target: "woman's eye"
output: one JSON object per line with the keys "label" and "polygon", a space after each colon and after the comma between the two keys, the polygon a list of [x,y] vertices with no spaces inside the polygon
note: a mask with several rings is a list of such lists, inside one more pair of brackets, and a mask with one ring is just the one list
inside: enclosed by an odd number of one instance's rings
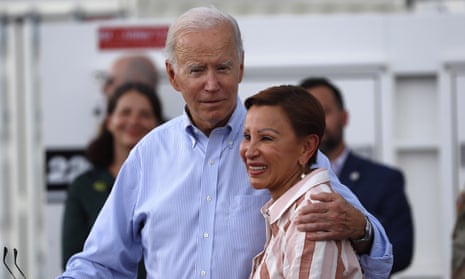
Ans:
{"label": "woman's eye", "polygon": [[148,111],[146,112],[141,112],[141,113],[140,115],[144,118],[148,119],[149,118],[155,118],[153,113],[152,113]]}
{"label": "woman's eye", "polygon": [[131,111],[130,109],[124,108],[126,109],[121,109],[117,111],[114,112],[116,112],[115,115],[123,116],[127,116],[130,115]]}

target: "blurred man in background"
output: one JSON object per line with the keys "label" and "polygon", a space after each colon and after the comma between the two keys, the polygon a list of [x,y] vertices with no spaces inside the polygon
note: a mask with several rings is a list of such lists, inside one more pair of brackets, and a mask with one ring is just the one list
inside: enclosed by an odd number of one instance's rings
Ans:
{"label": "blurred man in background", "polygon": [[126,82],[134,82],[143,83],[155,89],[157,88],[159,79],[159,74],[154,64],[150,58],[146,56],[137,54],[129,54],[121,56],[114,61],[109,70],[104,77],[104,82],[102,88],[103,93],[108,97],[111,96],[116,88]]}
{"label": "blurred man in background", "polygon": [[384,227],[393,247],[394,263],[391,273],[395,273],[405,269],[410,265],[413,257],[414,237],[414,230],[411,209],[404,189],[405,185],[404,176],[401,171],[361,157],[357,155],[348,148],[344,139],[344,129],[348,122],[348,113],[345,108],[343,98],[339,89],[326,78],[307,78],[299,84],[318,99],[324,108],[326,116],[326,127],[320,148],[330,161],[333,169],[343,184],[349,187],[357,196],[366,209],[378,218]]}

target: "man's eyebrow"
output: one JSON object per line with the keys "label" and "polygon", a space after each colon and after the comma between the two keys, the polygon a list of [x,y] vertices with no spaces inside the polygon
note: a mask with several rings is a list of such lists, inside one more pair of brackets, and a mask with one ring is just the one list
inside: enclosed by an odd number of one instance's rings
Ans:
{"label": "man's eyebrow", "polygon": [[233,65],[233,62],[231,60],[227,60],[229,61],[225,61],[218,64],[222,65],[227,66],[229,67]]}
{"label": "man's eyebrow", "polygon": [[196,62],[189,62],[191,63],[187,63],[187,67],[199,67],[204,65],[204,64]]}

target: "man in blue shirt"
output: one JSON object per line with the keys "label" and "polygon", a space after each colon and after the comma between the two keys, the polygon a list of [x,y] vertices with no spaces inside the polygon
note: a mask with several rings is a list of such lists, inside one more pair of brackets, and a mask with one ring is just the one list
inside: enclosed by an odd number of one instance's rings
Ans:
{"label": "man in blue shirt", "polygon": [[[166,46],[166,69],[171,85],[181,93],[186,103],[184,114],[154,129],[135,146],[119,173],[112,191],[93,227],[82,252],[73,256],[68,263],[66,271],[58,278],[134,278],[138,261],[143,254],[148,278],[214,278],[239,279],[248,277],[252,267],[252,259],[264,246],[266,234],[264,221],[259,210],[270,197],[266,190],[255,190],[250,186],[245,168],[239,155],[245,109],[238,97],[238,86],[242,79],[244,68],[244,53],[239,28],[234,18],[214,8],[194,8],[179,17],[168,31]],[[332,185],[339,194],[325,193],[311,197],[323,201],[308,208],[301,219],[302,229],[312,233],[312,240],[331,239],[351,239],[360,259],[366,278],[387,278],[392,265],[391,245],[380,223],[364,209],[354,195],[339,183],[334,173],[330,172]],[[330,168],[327,158],[319,152],[317,166]]]}

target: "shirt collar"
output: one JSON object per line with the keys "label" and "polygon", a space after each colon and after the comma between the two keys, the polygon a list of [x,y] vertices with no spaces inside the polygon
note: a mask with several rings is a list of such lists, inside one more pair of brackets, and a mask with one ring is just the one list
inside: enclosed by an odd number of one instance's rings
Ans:
{"label": "shirt collar", "polygon": [[[225,126],[217,128],[212,131],[213,132],[218,129],[222,129],[226,128],[226,133],[228,133],[227,141],[228,145],[232,148],[234,141],[242,139],[238,136],[242,135],[243,123],[245,118],[246,110],[239,97],[237,97],[236,102],[236,106],[233,113]],[[187,134],[190,137],[193,148],[197,144],[201,136],[205,136],[192,122],[187,111],[187,107],[185,105],[183,115],[183,126]]]}
{"label": "shirt collar", "polygon": [[325,169],[321,168],[313,171],[307,175],[301,180],[293,186],[287,190],[284,194],[275,201],[271,200],[266,203],[262,209],[262,214],[270,216],[270,224],[276,222],[284,213],[294,203],[311,188],[320,184],[327,182],[329,183],[329,172]]}
{"label": "shirt collar", "polygon": [[341,155],[336,158],[332,163],[331,161],[331,166],[337,177],[338,176],[339,176],[342,170],[344,164],[348,156],[349,152],[348,148],[345,148]]}

